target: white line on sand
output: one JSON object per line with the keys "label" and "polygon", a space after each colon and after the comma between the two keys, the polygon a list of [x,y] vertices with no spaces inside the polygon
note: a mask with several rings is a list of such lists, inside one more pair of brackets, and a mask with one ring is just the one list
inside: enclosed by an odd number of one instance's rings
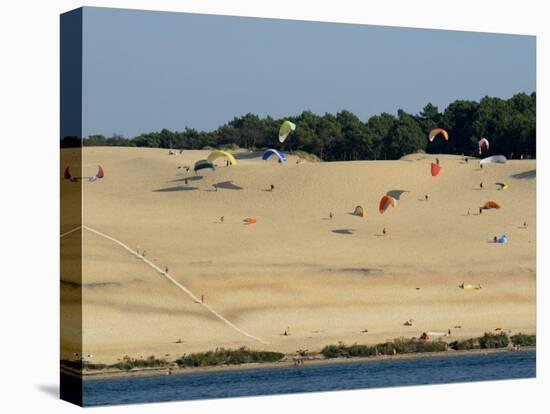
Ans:
{"label": "white line on sand", "polygon": [[[111,241],[119,245],[147,264],[183,291],[195,301],[200,304],[219,319],[238,332],[254,340],[264,344],[268,344],[264,340],[248,333],[225,318],[210,306],[201,302],[201,300],[192,292],[159,267],[149,260],[141,255],[136,251],[132,249],[127,245],[120,241],[110,236],[87,226],[82,226],[83,228]],[[78,230],[80,226],[60,235],[61,238]]]}
{"label": "white line on sand", "polygon": [[79,226],[71,230],[61,234],[60,237],[61,238],[62,238],[74,232],[78,231],[81,227],[82,226]]}

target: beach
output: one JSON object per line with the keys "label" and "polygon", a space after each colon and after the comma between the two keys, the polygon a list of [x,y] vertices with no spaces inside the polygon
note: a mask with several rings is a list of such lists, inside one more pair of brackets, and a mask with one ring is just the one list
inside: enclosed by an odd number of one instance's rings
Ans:
{"label": "beach", "polygon": [[[83,355],[92,355],[91,362],[113,363],[127,355],[137,358],[151,355],[172,360],[184,354],[223,347],[278,351],[289,355],[303,348],[314,354],[327,344],[377,343],[399,337],[418,337],[424,332],[452,332],[445,340],[474,337],[499,329],[512,332],[536,332],[535,160],[512,160],[503,165],[490,164],[481,169],[474,158],[466,164],[460,156],[415,154],[396,161],[300,162],[292,154],[286,164],[261,160],[261,153],[236,152],[237,166],[225,167],[221,158],[217,170],[191,171],[195,161],[207,158],[209,151],[188,150],[171,156],[166,149],[93,147],[83,149],[83,176],[94,175],[100,163],[106,174],[99,182],[83,182],[83,214],[82,293]],[[60,283],[68,315],[80,305],[70,299],[80,287],[69,276]],[[379,199],[389,190],[405,190],[395,208],[389,208],[383,215],[378,212]],[[430,164],[438,156],[442,170],[437,177],[430,176]],[[488,201],[498,202],[503,208],[479,212],[479,207]],[[62,237],[62,246],[69,247],[81,233],[75,232]],[[61,359],[74,359],[69,340],[61,351]],[[507,244],[491,243],[493,236],[507,234]],[[458,288],[462,282],[482,286],[479,291]],[[366,217],[351,215],[357,205],[365,207]],[[498,192],[495,182],[506,181],[510,188]],[[248,217],[256,219],[255,225],[242,223]],[[75,185],[65,180],[61,186]],[[412,318],[412,326],[403,325]]]}

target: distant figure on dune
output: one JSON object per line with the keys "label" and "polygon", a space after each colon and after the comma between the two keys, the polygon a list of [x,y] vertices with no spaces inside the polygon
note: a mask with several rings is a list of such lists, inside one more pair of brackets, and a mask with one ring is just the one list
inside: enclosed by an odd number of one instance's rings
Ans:
{"label": "distant figure on dune", "polygon": [[468,163],[468,159],[469,158],[465,157],[465,163]]}
{"label": "distant figure on dune", "polygon": [[224,216],[221,216],[219,220],[220,220],[220,223],[223,223],[224,221]]}
{"label": "distant figure on dune", "polygon": [[481,190],[482,188],[483,190],[483,182],[480,182],[479,186]]}
{"label": "distant figure on dune", "polygon": [[436,164],[439,165],[440,161],[439,162],[439,158],[436,158]]}
{"label": "distant figure on dune", "polygon": [[525,220],[523,223],[523,228],[527,228],[527,224]]}
{"label": "distant figure on dune", "polygon": [[479,209],[479,215],[481,215],[483,210],[483,209],[481,206]]}
{"label": "distant figure on dune", "polygon": [[186,170],[186,172],[189,172],[190,168],[191,167],[185,166],[184,167]]}
{"label": "distant figure on dune", "polygon": [[188,179],[185,179],[184,182],[185,185],[189,184],[188,183]]}
{"label": "distant figure on dune", "polygon": [[470,208],[468,208],[467,215],[470,216]]}
{"label": "distant figure on dune", "polygon": [[218,190],[218,188],[216,184],[212,184],[213,187],[215,192],[219,191]]}
{"label": "distant figure on dune", "polygon": [[333,214],[331,211],[329,214],[329,219],[332,220],[333,218]]}
{"label": "distant figure on dune", "polygon": [[427,193],[425,196],[425,201],[428,201],[429,197],[429,196]]}
{"label": "distant figure on dune", "polygon": [[386,228],[384,227],[382,231],[383,236],[386,236]]}
{"label": "distant figure on dune", "polygon": [[275,188],[273,184],[270,184],[270,191],[272,192],[274,189]]}
{"label": "distant figure on dune", "polygon": [[142,257],[146,257],[146,250],[143,250],[141,254]]}
{"label": "distant figure on dune", "polygon": [[201,304],[204,304],[204,296],[202,293],[201,298]]}
{"label": "distant figure on dune", "polygon": [[167,266],[165,268],[165,273],[168,274],[169,270]]}

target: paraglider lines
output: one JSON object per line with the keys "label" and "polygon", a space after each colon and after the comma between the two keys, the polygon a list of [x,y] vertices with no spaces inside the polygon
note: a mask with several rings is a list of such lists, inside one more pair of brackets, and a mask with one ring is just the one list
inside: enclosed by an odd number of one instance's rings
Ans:
{"label": "paraglider lines", "polygon": [[122,242],[106,234],[93,229],[87,226],[81,226],[60,235],[61,238],[76,231],[81,227],[87,230],[113,242],[117,244],[147,264],[192,298],[195,302],[200,304],[220,320],[243,335],[263,344],[268,344],[264,340],[249,333],[240,328],[225,318],[210,306],[202,302],[201,299],[171,276],[167,272],[156,265],[148,259],[137,252]]}

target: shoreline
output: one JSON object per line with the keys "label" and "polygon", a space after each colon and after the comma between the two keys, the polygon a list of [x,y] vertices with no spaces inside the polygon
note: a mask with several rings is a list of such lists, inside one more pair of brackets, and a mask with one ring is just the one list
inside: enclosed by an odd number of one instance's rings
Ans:
{"label": "shoreline", "polygon": [[[413,353],[407,354],[389,355],[374,357],[354,357],[346,358],[340,357],[327,359],[320,357],[320,354],[315,355],[310,359],[305,359],[305,366],[317,365],[346,364],[353,363],[397,360],[420,359],[442,357],[452,357],[468,355],[483,355],[501,353],[530,352],[536,351],[536,346],[527,346],[518,351],[507,348],[477,349],[473,350],[465,350],[457,351],[451,350],[440,352]],[[258,363],[250,363],[238,365],[225,365],[185,368],[175,367],[171,367],[171,375],[182,375],[200,373],[234,371],[243,371],[261,369],[284,368],[288,368],[296,366],[294,362],[288,356],[283,360],[278,362]],[[60,373],[80,378],[84,381],[105,380],[119,378],[146,377],[166,375],[166,371],[167,367],[157,368],[149,368],[127,371],[91,371],[81,373],[73,369],[62,366]]]}

